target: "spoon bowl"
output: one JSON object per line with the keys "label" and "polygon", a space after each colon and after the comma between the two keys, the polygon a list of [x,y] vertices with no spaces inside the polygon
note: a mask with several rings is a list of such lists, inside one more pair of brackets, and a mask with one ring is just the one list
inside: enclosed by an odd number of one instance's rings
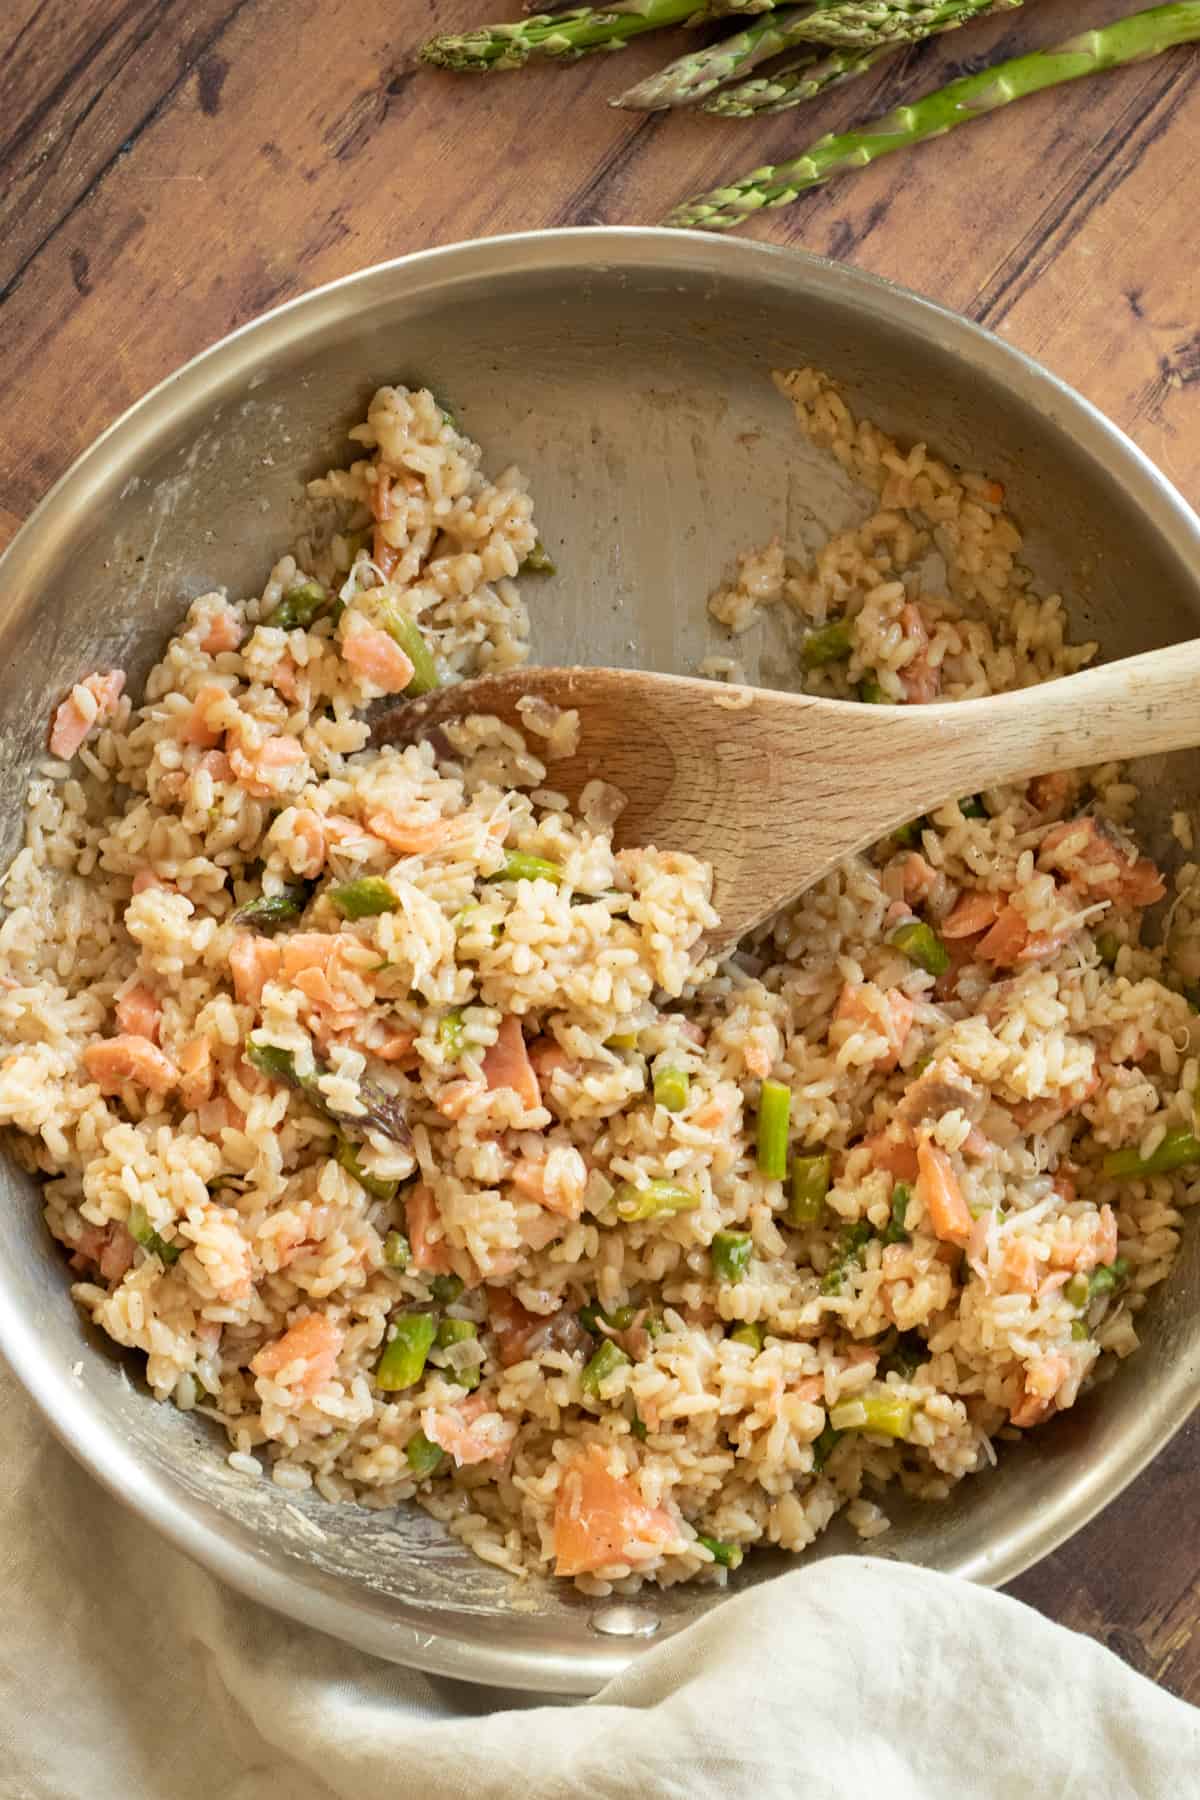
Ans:
{"label": "spoon bowl", "polygon": [[616,843],[688,851],[712,865],[720,927],[705,939],[709,949],[726,949],[850,855],[924,812],[978,790],[1065,769],[1200,745],[1200,641],[1191,641],[1032,687],[977,700],[906,707],[860,704],[649,672],[599,668],[520,668],[443,689],[391,709],[375,722],[376,743],[413,743],[472,713],[492,715],[520,729],[522,700],[533,698],[580,716],[575,753],[552,763],[550,781],[575,806],[587,782],[600,779],[617,789],[623,802],[614,833]]}

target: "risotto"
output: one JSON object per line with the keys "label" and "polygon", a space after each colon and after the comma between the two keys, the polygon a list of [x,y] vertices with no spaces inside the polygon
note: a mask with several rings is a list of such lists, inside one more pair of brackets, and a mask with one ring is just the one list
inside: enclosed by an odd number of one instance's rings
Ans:
{"label": "risotto", "polygon": [[[589,1592],[725,1574],[759,1543],[801,1552],[841,1508],[864,1539],[885,1531],[888,1484],[932,1501],[996,1461],[996,1443],[1068,1409],[1107,1361],[1137,1348],[1137,1311],[1172,1266],[1183,1206],[1198,1196],[1195,868],[1180,870],[1161,949],[1141,943],[1143,917],[1166,887],[1130,834],[1136,794],[1115,765],[965,797],[853,859],[718,964],[702,950],[714,914],[709,870],[677,846],[613,849],[621,798],[598,771],[573,812],[554,786],[554,761],[576,747],[577,718],[530,701],[522,732],[478,716],[415,748],[372,747],[368,704],[524,660],[529,645],[526,593],[544,559],[521,475],[483,473],[482,454],[428,392],[381,388],[355,434],[360,460],[312,485],[319,527],[254,598],[197,597],[135,705],[118,669],[90,674],[57,706],[0,925],[0,1118],[22,1163],[42,1174],[46,1223],[69,1257],[76,1303],[113,1339],[142,1353],[152,1395],[212,1419],[246,1475],[381,1509],[416,1500],[490,1563],[573,1579]],[[1035,596],[999,485],[895,446],[811,370],[777,377],[804,430],[862,484],[864,520],[800,563],[777,541],[749,552],[709,608],[734,638],[776,605],[805,624],[798,678],[815,691],[882,705],[976,696],[1076,670],[1097,647],[1070,645],[1061,600]]]}

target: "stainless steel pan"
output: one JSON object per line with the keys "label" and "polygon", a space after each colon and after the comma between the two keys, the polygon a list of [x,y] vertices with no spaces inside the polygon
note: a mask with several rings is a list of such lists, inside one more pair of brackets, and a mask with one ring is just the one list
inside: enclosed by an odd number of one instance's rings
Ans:
{"label": "stainless steel pan", "polygon": [[[690,670],[712,648],[702,600],[740,549],[784,525],[788,543],[813,542],[854,515],[855,499],[841,475],[800,443],[769,370],[812,360],[841,377],[855,402],[888,429],[1004,481],[1040,578],[1068,594],[1076,627],[1119,655],[1200,634],[1200,529],[1189,509],[1132,445],[1077,396],[1012,348],[913,296],[837,265],[756,245],[650,231],[543,232],[416,255],[321,289],[225,339],[137,404],[63,477],[0,562],[0,771],[4,857],[17,845],[26,773],[43,748],[50,705],[82,671],[117,660],[140,678],[191,596],[220,582],[249,593],[298,528],[304,477],[349,454],[343,434],[382,380],[427,380],[457,411],[495,469],[514,459],[532,476],[541,526],[561,572],[530,595],[539,658]],[[381,1655],[459,1677],[562,1693],[591,1691],[643,1649],[722,1600],[707,1587],[680,1587],[613,1609],[554,1585],[517,1586],[451,1544],[425,1515],[334,1509],[236,1476],[206,1425],[147,1398],[133,1364],[93,1337],[70,1304],[62,1260],[42,1229],[34,1183],[5,1166],[0,1255],[0,1346],[57,1433],[97,1477],[188,1553],[256,1599]],[[1076,1530],[1140,1471],[1192,1409],[1200,1360],[1200,1251],[1189,1237],[1173,1280],[1146,1317],[1146,1346],[1100,1391],[941,1507],[891,1508],[897,1526],[872,1549],[994,1584],[1007,1580]],[[1164,822],[1177,798],[1200,790],[1195,759],[1178,757],[1148,771],[1144,830],[1169,855]],[[786,680],[784,646],[769,636],[751,678]],[[753,1556],[736,1581],[769,1580],[781,1561]],[[852,1547],[835,1527],[815,1555]]]}

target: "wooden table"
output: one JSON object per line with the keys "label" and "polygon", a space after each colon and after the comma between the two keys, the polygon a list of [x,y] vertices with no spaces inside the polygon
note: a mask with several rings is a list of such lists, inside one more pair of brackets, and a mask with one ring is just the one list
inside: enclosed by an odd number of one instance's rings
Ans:
{"label": "wooden table", "polygon": [[[681,196],[800,149],[811,137],[934,85],[948,67],[1060,38],[1133,9],[1134,0],[1042,0],[907,55],[897,66],[808,108],[746,125],[700,116],[638,116],[609,109],[605,98],[666,58],[663,38],[565,68],[473,80],[417,71],[412,50],[426,35],[486,18],[487,0],[6,0],[0,43],[0,547],[74,455],[137,396],[199,349],[270,306],[360,266],[433,244],[516,229],[602,223],[654,223]],[[753,222],[752,234],[831,255],[902,281],[970,315],[1040,358],[1126,428],[1193,501],[1200,499],[1200,334],[1193,286],[1198,244],[1195,154],[1200,141],[1200,53],[1185,51],[1033,101],[911,155],[897,157]],[[1118,1502],[1013,1590],[1048,1614],[1096,1636],[1166,1687],[1200,1701],[1200,1508],[1200,1418]]]}

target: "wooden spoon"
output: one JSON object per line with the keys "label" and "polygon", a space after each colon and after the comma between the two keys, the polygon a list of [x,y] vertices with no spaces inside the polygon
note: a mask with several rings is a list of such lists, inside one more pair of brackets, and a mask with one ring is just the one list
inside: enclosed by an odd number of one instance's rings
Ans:
{"label": "wooden spoon", "polygon": [[413,742],[450,720],[480,712],[523,728],[516,702],[536,695],[557,707],[578,709],[581,726],[578,754],[549,764],[547,782],[575,804],[586,782],[597,777],[621,790],[628,800],[613,833],[618,846],[650,844],[690,852],[714,865],[714,901],[723,922],[708,944],[726,948],[857,850],[947,800],[1054,771],[1200,745],[1200,642],[1194,640],[1029,688],[982,699],[914,706],[865,705],[634,670],[524,667],[439,690],[384,714],[375,727],[375,742]]}

